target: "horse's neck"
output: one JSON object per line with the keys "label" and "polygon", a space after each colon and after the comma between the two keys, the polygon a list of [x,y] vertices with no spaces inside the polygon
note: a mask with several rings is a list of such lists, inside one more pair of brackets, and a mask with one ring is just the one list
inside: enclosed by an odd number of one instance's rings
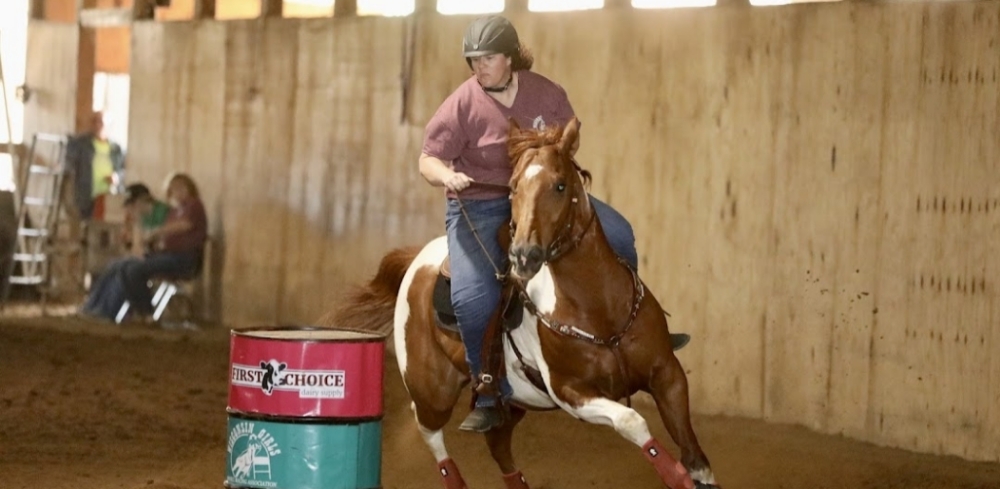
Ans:
{"label": "horse's neck", "polygon": [[558,285],[562,295],[583,307],[590,308],[610,308],[624,300],[630,301],[633,284],[631,273],[622,264],[608,242],[599,223],[595,222],[591,228],[574,248],[549,265],[553,279]]}

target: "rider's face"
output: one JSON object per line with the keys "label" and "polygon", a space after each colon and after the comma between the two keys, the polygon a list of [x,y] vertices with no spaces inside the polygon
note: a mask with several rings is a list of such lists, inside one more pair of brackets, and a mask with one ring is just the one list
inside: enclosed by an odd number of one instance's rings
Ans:
{"label": "rider's face", "polygon": [[471,58],[472,68],[480,84],[486,87],[494,87],[502,85],[506,82],[510,74],[511,59],[503,54],[492,54]]}

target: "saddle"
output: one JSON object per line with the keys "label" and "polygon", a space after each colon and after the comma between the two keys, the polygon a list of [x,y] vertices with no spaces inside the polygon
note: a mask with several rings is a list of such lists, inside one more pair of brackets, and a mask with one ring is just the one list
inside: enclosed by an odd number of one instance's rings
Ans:
{"label": "saddle", "polygon": [[[459,332],[457,320],[451,300],[451,284],[450,255],[442,261],[433,291],[432,299],[438,327],[450,331]],[[522,305],[519,295],[514,294],[513,301],[503,308],[503,318],[506,331],[518,328],[523,317],[523,308],[517,307]],[[511,286],[505,282],[504,289]]]}

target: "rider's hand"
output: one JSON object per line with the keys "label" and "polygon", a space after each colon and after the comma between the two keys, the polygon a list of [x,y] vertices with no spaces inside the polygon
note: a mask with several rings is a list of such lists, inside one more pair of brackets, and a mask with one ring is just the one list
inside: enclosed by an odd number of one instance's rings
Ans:
{"label": "rider's hand", "polygon": [[449,190],[456,193],[460,192],[470,186],[474,180],[463,173],[459,172],[455,172],[443,182],[445,187]]}

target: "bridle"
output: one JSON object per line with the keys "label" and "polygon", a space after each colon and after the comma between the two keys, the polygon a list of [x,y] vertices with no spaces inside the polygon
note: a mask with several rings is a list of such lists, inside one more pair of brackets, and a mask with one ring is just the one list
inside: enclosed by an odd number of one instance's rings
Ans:
{"label": "bridle", "polygon": [[[575,248],[582,240],[593,226],[597,215],[596,211],[591,206],[591,215],[582,231],[574,236],[572,233],[574,222],[573,216],[578,202],[578,197],[572,197],[572,205],[571,212],[556,238],[546,247],[543,257],[543,263],[549,263],[553,262]],[[464,217],[481,249],[488,258],[498,280],[502,281],[508,277],[492,259],[487,251],[485,246],[464,206],[462,199],[456,194],[455,198]],[[472,181],[470,185],[491,189],[507,190],[513,199],[513,191],[510,185],[487,182]],[[570,156],[571,162],[578,171],[582,167]],[[510,237],[513,242],[515,226],[510,226]]]}

